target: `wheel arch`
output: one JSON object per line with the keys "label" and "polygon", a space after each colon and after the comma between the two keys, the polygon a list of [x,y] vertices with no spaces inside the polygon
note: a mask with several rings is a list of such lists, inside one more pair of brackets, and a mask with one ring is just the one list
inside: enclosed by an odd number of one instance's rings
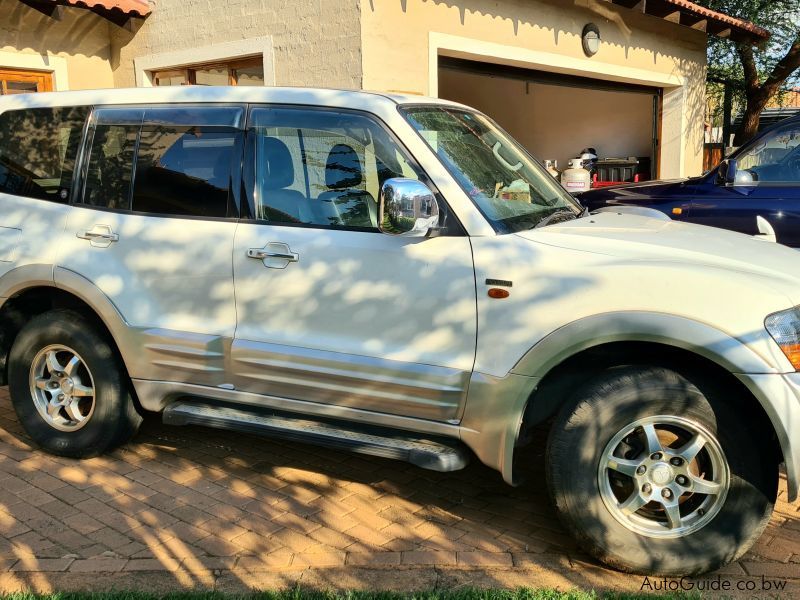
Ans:
{"label": "wheel arch", "polygon": [[754,425],[769,433],[775,458],[779,463],[783,458],[783,452],[770,417],[761,402],[737,376],[722,364],[679,346],[658,342],[630,340],[600,343],[572,355],[555,366],[542,377],[536,389],[531,395],[523,413],[517,437],[517,446],[524,444],[536,426],[542,424],[555,415],[565,401],[587,381],[604,370],[622,366],[657,366],[671,369],[693,381],[698,381],[702,378],[713,381],[714,385],[730,393],[732,397],[741,398],[748,416]]}
{"label": "wheel arch", "polygon": [[[505,481],[513,485],[518,484],[513,468],[515,450],[529,440],[532,429],[552,417],[566,399],[585,381],[600,370],[625,364],[647,364],[697,372],[712,372],[746,399],[754,418],[776,435],[774,447],[777,461],[792,455],[781,434],[782,424],[775,421],[775,411],[763,404],[769,399],[754,394],[735,374],[742,373],[777,373],[782,371],[742,342],[717,329],[692,320],[665,314],[640,312],[628,313],[618,312],[577,320],[549,334],[532,347],[506,376],[498,378],[479,373],[474,374],[470,386],[469,398],[462,423],[464,440],[485,463],[500,470]],[[797,481],[790,481],[790,488],[796,489]]]}
{"label": "wheel arch", "polygon": [[33,265],[29,268],[24,267],[15,269],[0,279],[0,330],[0,385],[7,383],[7,365],[9,352],[19,331],[32,317],[55,308],[69,308],[77,311],[93,321],[101,332],[112,342],[124,364],[124,357],[120,343],[125,331],[124,319],[107,296],[89,281],[72,271],[41,265]]}

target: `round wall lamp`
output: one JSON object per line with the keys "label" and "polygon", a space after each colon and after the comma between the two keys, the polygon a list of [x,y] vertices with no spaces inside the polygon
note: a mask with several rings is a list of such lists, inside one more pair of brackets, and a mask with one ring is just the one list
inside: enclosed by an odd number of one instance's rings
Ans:
{"label": "round wall lamp", "polygon": [[582,44],[583,50],[587,57],[593,56],[598,52],[601,40],[599,28],[593,23],[589,23],[583,28],[582,35]]}

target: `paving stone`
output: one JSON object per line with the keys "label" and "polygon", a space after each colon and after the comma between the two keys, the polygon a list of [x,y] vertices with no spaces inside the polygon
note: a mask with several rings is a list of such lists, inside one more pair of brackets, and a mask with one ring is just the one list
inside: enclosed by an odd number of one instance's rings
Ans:
{"label": "paving stone", "polygon": [[416,551],[402,552],[401,564],[408,565],[434,565],[438,566],[445,565],[456,565],[456,552],[425,550],[420,550]]}
{"label": "paving stone", "polygon": [[[172,429],[149,417],[134,441],[108,455],[83,462],[49,456],[27,446],[4,387],[0,390],[0,557],[0,592],[19,590],[130,589],[177,591],[196,587],[235,592],[279,584],[362,589],[378,584],[382,589],[443,589],[490,584],[497,586],[537,585],[638,591],[636,579],[603,568],[580,552],[557,520],[546,494],[534,487],[509,488],[495,472],[475,463],[456,473],[427,472],[408,465],[227,432],[196,428]],[[800,514],[797,503],[785,503],[786,482],[781,479],[781,499],[767,531],[744,560],[717,572],[729,578],[786,578],[800,586]],[[542,447],[522,467],[526,479],[535,481],[544,478]]]}
{"label": "paving stone", "polygon": [[66,571],[74,561],[74,558],[24,558],[17,561],[10,569],[13,572],[45,572]]}
{"label": "paving stone", "polygon": [[127,559],[99,557],[84,559],[76,559],[69,567],[70,572],[78,573],[118,572],[124,568],[128,561]]}
{"label": "paving stone", "polygon": [[154,559],[132,559],[127,562],[123,568],[124,571],[177,571],[181,563],[175,560],[161,560],[153,558]]}
{"label": "paving stone", "polygon": [[478,566],[482,567],[495,566],[504,566],[509,567],[514,565],[511,553],[497,553],[477,551],[459,551],[457,554],[457,564],[461,566]]}

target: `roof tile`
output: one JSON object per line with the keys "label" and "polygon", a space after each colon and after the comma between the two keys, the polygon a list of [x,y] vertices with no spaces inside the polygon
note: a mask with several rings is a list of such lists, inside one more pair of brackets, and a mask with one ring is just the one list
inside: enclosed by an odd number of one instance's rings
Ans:
{"label": "roof tile", "polygon": [[146,17],[151,13],[151,9],[147,0],[63,0],[63,3],[73,6],[85,8],[95,8],[104,9],[110,11],[117,10],[129,16],[136,17]]}

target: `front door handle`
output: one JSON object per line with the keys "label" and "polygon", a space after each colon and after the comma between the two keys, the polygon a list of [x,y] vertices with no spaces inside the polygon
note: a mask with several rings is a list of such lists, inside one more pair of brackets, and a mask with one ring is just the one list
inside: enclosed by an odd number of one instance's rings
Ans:
{"label": "front door handle", "polygon": [[247,257],[261,260],[266,267],[273,268],[283,269],[291,262],[299,262],[299,254],[291,251],[287,244],[280,242],[269,242],[262,248],[251,248],[247,250]]}
{"label": "front door handle", "polygon": [[248,257],[259,259],[274,258],[283,259],[292,262],[298,262],[298,254],[296,253],[274,252],[255,248],[248,250]]}
{"label": "front door handle", "polygon": [[80,231],[75,235],[80,239],[89,240],[91,245],[95,247],[108,247],[111,243],[119,241],[119,235],[115,233],[109,225],[97,224],[90,229],[85,231]]}

